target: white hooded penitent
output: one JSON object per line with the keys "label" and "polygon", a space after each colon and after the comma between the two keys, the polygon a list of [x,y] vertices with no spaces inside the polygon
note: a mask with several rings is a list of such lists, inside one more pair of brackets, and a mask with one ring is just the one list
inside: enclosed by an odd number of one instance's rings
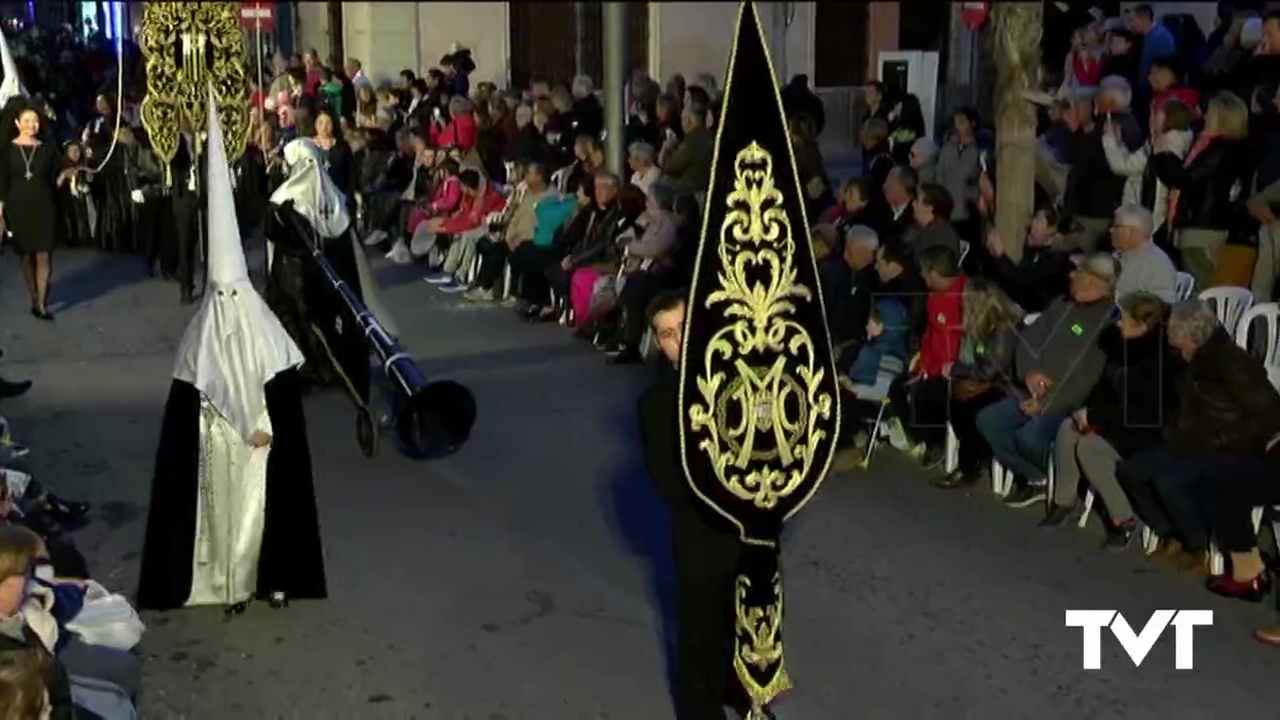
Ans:
{"label": "white hooded penitent", "polygon": [[0,64],[3,70],[3,79],[0,83],[0,107],[4,106],[12,97],[27,94],[21,84],[17,67],[13,59],[7,40],[0,30]]}
{"label": "white hooded penitent", "polygon": [[229,424],[246,438],[261,427],[266,412],[265,385],[280,372],[303,364],[304,356],[250,281],[239,232],[231,186],[231,177],[215,100],[210,89],[207,146],[208,255],[206,288],[201,306],[186,329],[180,345],[173,376],[198,388]]}

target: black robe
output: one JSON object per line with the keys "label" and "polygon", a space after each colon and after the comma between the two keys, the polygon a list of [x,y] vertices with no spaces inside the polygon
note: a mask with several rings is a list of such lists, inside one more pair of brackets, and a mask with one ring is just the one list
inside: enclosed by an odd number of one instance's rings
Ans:
{"label": "black robe", "polygon": [[[305,421],[298,372],[287,369],[266,384],[266,402],[273,434],[267,465],[265,523],[257,576],[257,594],[262,598],[274,592],[283,592],[290,598],[316,599],[327,597],[323,557]],[[139,586],[135,602],[141,610],[166,610],[184,606],[191,591],[199,483],[201,393],[192,385],[175,379],[172,383],[164,415],[151,494]]]}
{"label": "black robe", "polygon": [[[300,228],[309,228],[309,223],[292,209],[292,205],[278,206],[272,204],[267,207],[265,233],[275,248],[264,295],[267,303],[307,358],[302,371],[307,382],[323,387],[346,387],[340,375],[345,375],[364,404],[369,401],[371,376],[369,346],[352,311],[327,279],[310,253],[310,238],[301,237]],[[358,298],[363,298],[355,252],[348,229],[338,238],[324,238],[324,255],[337,274]]]}

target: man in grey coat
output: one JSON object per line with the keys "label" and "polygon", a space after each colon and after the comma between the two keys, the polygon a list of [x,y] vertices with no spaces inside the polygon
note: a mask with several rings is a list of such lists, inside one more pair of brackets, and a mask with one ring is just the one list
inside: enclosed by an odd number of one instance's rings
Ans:
{"label": "man in grey coat", "polygon": [[1053,301],[1041,315],[1023,329],[1014,362],[1015,377],[1012,385],[1023,390],[986,408],[977,417],[978,429],[990,445],[996,459],[1018,479],[1004,501],[1013,507],[1023,507],[1043,499],[1053,440],[1062,421],[1083,404],[1102,373],[1106,359],[1096,343],[1098,335],[1112,320],[1115,287],[1119,269],[1116,260],[1107,254],[1090,255],[1072,274],[1068,296]]}

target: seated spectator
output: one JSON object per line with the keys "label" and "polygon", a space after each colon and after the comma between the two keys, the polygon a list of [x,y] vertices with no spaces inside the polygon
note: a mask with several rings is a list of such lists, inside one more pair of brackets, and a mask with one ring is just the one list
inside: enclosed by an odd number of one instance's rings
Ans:
{"label": "seated spectator", "polygon": [[1035,321],[1022,329],[1013,365],[1016,379],[1024,388],[983,410],[977,417],[978,429],[991,447],[996,460],[1014,474],[1015,484],[1004,501],[1012,507],[1023,507],[1043,499],[1052,444],[1063,421],[1084,403],[1101,374],[1105,359],[1097,344],[1098,334],[1111,322],[1118,265],[1110,255],[1095,255],[1086,259],[1072,274],[1068,297],[1055,299]]}
{"label": "seated spectator", "polygon": [[909,165],[916,173],[921,183],[935,183],[936,171],[936,166],[938,158],[938,146],[929,138],[923,137],[914,141],[909,154]]}
{"label": "seated spectator", "polygon": [[634,142],[628,148],[628,165],[632,172],[630,182],[648,195],[651,187],[662,175],[661,171],[656,164],[657,157],[653,146],[643,142]]}
{"label": "seated spectator", "polygon": [[568,179],[569,187],[575,187],[584,178],[593,178],[597,172],[605,170],[606,158],[603,144],[597,135],[580,134],[573,140],[572,148],[575,160]]}
{"label": "seated spectator", "polygon": [[[555,317],[556,309],[548,276],[554,268],[559,276],[566,274],[561,264],[572,248],[590,242],[592,232],[597,230],[597,219],[605,219],[606,210],[595,202],[595,179],[584,178],[577,189],[576,210],[568,223],[557,230],[550,242],[544,245],[526,241],[511,249],[509,264],[513,277],[513,284],[520,299],[516,306],[517,314],[526,320],[549,320]],[[558,299],[565,299],[562,293]]]}
{"label": "seated spectator", "polygon": [[590,76],[580,75],[574,79],[571,87],[572,103],[569,113],[569,126],[565,129],[575,137],[585,135],[599,139],[604,127],[604,109],[595,93],[594,84]]}
{"label": "seated spectator", "polygon": [[1105,548],[1118,550],[1127,547],[1136,527],[1134,511],[1116,476],[1117,465],[1124,458],[1162,444],[1162,430],[1176,407],[1176,380],[1179,362],[1170,352],[1164,327],[1169,307],[1160,297],[1142,291],[1120,297],[1121,319],[1101,333],[1098,341],[1106,359],[1102,376],[1082,406],[1060,425],[1054,445],[1055,489],[1042,527],[1058,527],[1071,516],[1077,503],[1080,481],[1084,481],[1098,494],[1107,516]]}
{"label": "seated spectator", "polygon": [[502,293],[501,281],[504,267],[510,255],[525,244],[544,249],[535,252],[543,253],[552,246],[554,234],[566,221],[576,207],[573,196],[561,197],[549,184],[549,167],[540,163],[531,163],[526,167],[524,179],[525,192],[511,213],[509,221],[498,237],[494,236],[478,241],[477,248],[482,260],[475,284],[476,292],[467,294],[467,299],[477,301],[500,298]]}
{"label": "seated spectator", "polygon": [[40,538],[27,529],[16,526],[0,526],[0,653],[33,653],[42,658],[44,666],[44,684],[55,718],[72,718],[76,715],[70,692],[70,682],[65,668],[54,656],[44,638],[26,622],[22,611],[31,575],[43,550]]}
{"label": "seated spectator", "polygon": [[553,152],[543,135],[540,126],[534,123],[534,106],[522,103],[514,112],[516,130],[512,143],[508,146],[507,159],[520,163],[535,163],[548,164],[553,158]]}
{"label": "seated spectator", "polygon": [[856,225],[864,225],[873,228],[882,224],[884,215],[882,202],[872,203],[879,200],[880,192],[864,179],[859,178],[848,181],[840,192],[839,202],[823,213],[820,223],[834,225],[839,236],[846,236],[850,228]]}
{"label": "seated spectator", "polygon": [[1216,95],[1209,103],[1204,128],[1184,158],[1179,158],[1170,143],[1161,136],[1153,141],[1154,154],[1151,159],[1157,179],[1169,188],[1169,210],[1166,214],[1181,252],[1184,269],[1196,277],[1197,287],[1211,286],[1221,252],[1236,226],[1235,194],[1239,188],[1249,188],[1253,164],[1248,136],[1248,109],[1239,98],[1229,93]]}
{"label": "seated spectator", "polygon": [[1128,203],[1116,210],[1111,231],[1111,238],[1115,254],[1121,265],[1121,273],[1116,286],[1117,296],[1122,298],[1130,293],[1141,292],[1154,294],[1166,303],[1177,302],[1177,272],[1171,260],[1155,243],[1151,236],[1152,228],[1152,214],[1142,206]]}
{"label": "seated spectator", "polygon": [[440,236],[453,236],[439,272],[423,278],[430,284],[436,285],[446,292],[462,292],[468,289],[458,276],[468,271],[475,257],[476,245],[481,234],[487,231],[485,222],[489,215],[501,211],[506,200],[478,170],[470,169],[462,171],[459,175],[463,196],[456,213],[446,218],[433,218],[422,224],[415,233],[415,243],[418,233],[431,233],[438,240]]}
{"label": "seated spectator", "polygon": [[878,187],[883,186],[894,164],[888,139],[890,130],[887,121],[873,117],[864,122],[859,137],[862,153],[862,171],[860,176],[866,178]]}
{"label": "seated spectator", "polygon": [[931,246],[922,253],[920,268],[929,291],[927,298],[926,328],[920,340],[919,357],[908,381],[898,383],[889,391],[895,416],[900,419],[913,453],[929,468],[942,461],[950,384],[950,372],[958,357],[963,335],[963,308],[966,279],[960,269],[958,255],[945,246]]}
{"label": "seated spectator", "polygon": [[929,184],[921,186],[919,195],[913,205],[913,215],[916,225],[904,235],[903,240],[910,251],[920,258],[932,247],[944,247],[958,258],[960,254],[960,238],[948,219],[953,213],[953,199],[947,189],[940,185]]}
{"label": "seated spectator", "polygon": [[957,468],[933,483],[946,490],[970,487],[984,478],[985,469],[992,457],[991,448],[978,429],[977,416],[983,409],[1017,392],[1010,384],[1023,312],[988,278],[973,278],[966,283],[963,304],[963,336],[957,360],[950,367],[950,394],[948,402],[948,421],[957,443],[958,457]]}
{"label": "seated spectator", "polygon": [[878,415],[881,404],[888,398],[892,387],[907,370],[910,341],[908,334],[906,310],[898,300],[879,300],[868,313],[867,321],[862,333],[867,340],[849,366],[837,365],[837,371],[848,366],[847,374],[837,376],[843,391],[848,395],[842,404],[845,420],[842,425],[847,437],[852,438],[852,444],[838,451],[833,461],[833,469],[840,471],[852,469],[860,465],[865,453],[867,435],[859,423],[873,422]]}
{"label": "seated spectator", "polygon": [[[419,185],[425,186],[425,180],[428,170],[419,162],[426,160],[420,152],[425,150],[425,141],[420,139],[415,140],[413,134],[406,129],[396,134],[394,141],[394,152],[389,153],[375,178],[365,184],[365,235],[363,243],[367,246],[378,245],[394,233],[394,240],[400,240],[408,219],[406,208],[411,208]],[[402,210],[405,214],[404,222],[399,221]],[[366,155],[366,162],[371,163],[370,153]]]}
{"label": "seated spectator", "polygon": [[684,134],[682,139],[665,141],[659,155],[659,164],[665,177],[673,183],[679,192],[696,196],[706,193],[709,187],[714,147],[714,139],[706,124],[708,106],[695,102],[685,105],[681,118]]}
{"label": "seated spectator", "polygon": [[470,100],[464,97],[453,97],[448,104],[449,120],[444,124],[432,124],[430,131],[431,146],[438,148],[456,148],[465,155],[475,148],[477,136],[477,124],[473,113],[474,107]]}
{"label": "seated spectator", "polygon": [[1006,243],[994,227],[989,231],[986,241],[988,273],[1007,295],[1025,311],[1031,313],[1043,312],[1052,301],[1067,294],[1070,282],[1070,276],[1075,267],[1070,253],[1064,246],[1063,237],[1057,232],[1058,216],[1053,207],[1045,207],[1036,212],[1031,220],[1020,260],[1016,262],[1008,256]]}
{"label": "seated spectator", "polygon": [[1192,142],[1192,134],[1190,130],[1191,116],[1187,106],[1176,100],[1170,100],[1154,112],[1151,120],[1152,140],[1138,149],[1130,151],[1120,138],[1120,126],[1113,124],[1105,127],[1102,139],[1104,152],[1111,170],[1115,173],[1126,177],[1123,199],[1126,204],[1137,204],[1152,210],[1153,236],[1167,236],[1166,217],[1168,206],[1168,188],[1157,179],[1153,165],[1148,161],[1152,152],[1154,138],[1164,136],[1162,141],[1167,151],[1184,158]]}
{"label": "seated spectator", "polygon": [[641,361],[640,346],[647,327],[645,309],[659,293],[673,286],[673,253],[679,241],[677,221],[675,214],[676,194],[674,187],[661,180],[652,186],[648,196],[646,210],[647,221],[642,235],[625,246],[627,265],[624,269],[623,281],[618,291],[618,305],[622,314],[619,330],[605,343],[604,350],[612,364],[626,364]]}
{"label": "seated spectator", "polygon": [[[0,653],[0,708],[4,709],[5,717],[11,720],[50,720],[60,715],[55,715],[54,699],[49,693],[46,679],[51,661],[47,655],[36,649],[14,649]],[[63,710],[70,710],[69,704]],[[63,711],[62,716],[68,716]]]}
{"label": "seated spectator", "polygon": [[1200,94],[1194,89],[1182,86],[1181,79],[1184,75],[1178,58],[1175,54],[1165,57],[1157,57],[1151,61],[1147,77],[1152,95],[1149,111],[1152,119],[1150,127],[1154,129],[1157,125],[1153,119],[1170,100],[1178,102],[1191,112],[1192,117],[1198,117],[1200,113]]}
{"label": "seated spectator", "polygon": [[880,219],[881,227],[874,226],[884,243],[896,243],[902,241],[907,232],[915,223],[914,206],[917,195],[918,183],[916,173],[907,166],[897,166],[890,169],[885,179],[878,187],[882,188],[887,210]]}
{"label": "seated spectator", "polygon": [[[1201,501],[1210,474],[1214,484],[1223,478],[1224,459],[1233,456],[1261,456],[1280,429],[1280,400],[1262,363],[1236,344],[1219,324],[1215,313],[1203,300],[1195,299],[1175,304],[1170,317],[1167,339],[1188,364],[1178,383],[1179,404],[1173,420],[1165,429],[1164,444],[1138,453],[1120,463],[1116,473],[1139,518],[1161,539],[1163,548],[1158,556],[1191,573],[1206,572],[1211,529]],[[1229,535],[1235,530],[1229,526],[1226,531],[1234,549],[1247,549]],[[1223,592],[1245,589],[1222,582]]]}
{"label": "seated spectator", "polygon": [[876,299],[889,297],[898,299],[907,310],[911,338],[920,338],[924,332],[927,324],[926,298],[928,291],[922,276],[916,269],[917,265],[913,255],[901,244],[887,244],[881,243],[877,249],[875,266],[879,281],[876,293]]}
{"label": "seated spectator", "polygon": [[595,225],[583,240],[571,249],[569,255],[561,263],[562,273],[553,268],[548,272],[548,279],[554,292],[560,297],[568,299],[573,312],[573,323],[576,328],[581,328],[592,319],[590,309],[598,282],[615,274],[620,256],[619,238],[626,234],[634,238],[636,230],[635,222],[643,212],[646,202],[644,195],[636,188],[623,185],[620,178],[606,171],[599,171],[595,178],[595,197],[597,206],[605,211],[597,216]]}
{"label": "seated spectator", "polygon": [[684,134],[680,96],[665,93],[658,96],[655,107],[657,136],[660,147],[664,147],[669,143],[674,144],[683,139]]}
{"label": "seated spectator", "polygon": [[380,127],[378,116],[378,103],[376,91],[371,83],[358,83],[355,88],[356,98],[355,119],[356,127],[369,129]]}
{"label": "seated spectator", "polygon": [[[837,355],[837,367],[848,367],[863,341],[867,318],[872,306],[872,297],[879,288],[879,278],[874,267],[879,241],[874,230],[864,225],[853,225],[845,232],[842,253],[832,255],[819,263],[819,274],[832,346]],[[907,321],[904,305],[903,322]]]}
{"label": "seated spectator", "polygon": [[[952,131],[938,151],[934,171],[934,183],[945,190],[950,199],[949,214],[941,216],[941,220],[949,221],[952,226],[965,231],[961,233],[969,241],[976,241],[979,233],[976,221],[976,207],[978,200],[978,178],[982,171],[982,149],[978,146],[976,138],[978,114],[975,108],[961,107],[954,112],[952,118]],[[928,181],[923,181],[921,196],[925,194],[925,188],[929,187]]]}

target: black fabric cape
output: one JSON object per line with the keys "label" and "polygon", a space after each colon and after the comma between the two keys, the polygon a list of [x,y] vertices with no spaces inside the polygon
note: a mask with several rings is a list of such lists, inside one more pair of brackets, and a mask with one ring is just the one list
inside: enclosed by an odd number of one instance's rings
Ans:
{"label": "black fabric cape", "polygon": [[[325,276],[310,253],[310,238],[302,237],[301,229],[310,225],[288,203],[283,206],[269,205],[267,209],[265,233],[276,248],[268,278],[265,300],[307,358],[302,373],[308,382],[324,387],[345,387],[336,370],[341,370],[352,383],[362,402],[367,403],[370,396],[370,349],[354,315]],[[355,254],[348,229],[338,238],[324,238],[324,255],[339,277],[359,298],[363,298]],[[324,342],[317,336],[312,325],[323,333]]]}
{"label": "black fabric cape", "polygon": [[[259,597],[282,591],[290,598],[319,599],[327,596],[322,547],[298,372],[288,369],[266,384],[266,400],[273,431],[272,449],[268,461],[265,529],[258,566],[257,589]],[[140,580],[136,600],[139,609],[164,610],[182,607],[190,594],[196,524],[200,442],[199,431],[200,393],[193,385],[175,379],[172,383],[164,415],[149,508]]]}

